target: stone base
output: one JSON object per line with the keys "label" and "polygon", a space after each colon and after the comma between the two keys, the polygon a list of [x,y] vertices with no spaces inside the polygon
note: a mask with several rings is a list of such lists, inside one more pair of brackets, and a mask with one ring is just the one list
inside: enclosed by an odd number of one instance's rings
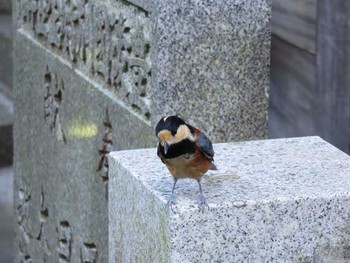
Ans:
{"label": "stone base", "polygon": [[110,154],[109,229],[110,262],[307,262],[311,262],[315,248],[329,245],[333,246],[350,244],[350,224],[348,208],[350,204],[350,157],[318,137],[304,137],[300,138],[215,144],[216,162],[219,170],[210,172],[202,180],[203,190],[210,208],[203,213],[198,211],[198,187],[196,181],[188,179],[179,181],[176,188],[177,201],[176,214],[169,210],[166,205],[166,201],[170,194],[173,181],[168,171],[156,155],[156,149],[150,149],[114,152]]}

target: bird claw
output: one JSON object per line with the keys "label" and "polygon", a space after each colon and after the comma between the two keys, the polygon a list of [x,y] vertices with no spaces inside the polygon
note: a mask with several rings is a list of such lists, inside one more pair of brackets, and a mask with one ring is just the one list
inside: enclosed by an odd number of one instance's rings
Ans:
{"label": "bird claw", "polygon": [[177,205],[176,207],[175,203],[168,203],[168,205],[167,205],[174,214],[177,214],[178,212]]}
{"label": "bird claw", "polygon": [[199,207],[199,212],[205,213],[204,212],[206,207],[208,210],[208,212],[210,208],[208,204],[206,203],[203,204],[199,204],[198,209]]}
{"label": "bird claw", "polygon": [[172,195],[171,195],[167,202],[167,208],[168,206],[175,215],[178,211],[177,210],[175,199],[176,198]]}
{"label": "bird claw", "polygon": [[203,195],[200,195],[199,202],[200,200],[199,205],[198,207],[200,212],[204,213],[205,208],[207,207],[209,211],[210,208],[208,204],[207,204],[205,199]]}

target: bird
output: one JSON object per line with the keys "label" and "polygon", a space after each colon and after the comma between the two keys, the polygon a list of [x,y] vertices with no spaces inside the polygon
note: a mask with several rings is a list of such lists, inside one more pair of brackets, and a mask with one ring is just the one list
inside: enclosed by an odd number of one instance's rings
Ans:
{"label": "bird", "polygon": [[175,204],[175,200],[176,198],[174,192],[178,179],[187,178],[195,179],[198,183],[199,189],[199,208],[203,211],[206,206],[208,207],[207,203],[202,191],[201,180],[203,176],[209,169],[214,170],[218,170],[214,162],[214,152],[212,143],[207,136],[198,129],[192,126],[176,115],[161,118],[155,129],[156,136],[158,139],[157,155],[166,166],[174,179],[171,195],[166,204],[172,208]]}

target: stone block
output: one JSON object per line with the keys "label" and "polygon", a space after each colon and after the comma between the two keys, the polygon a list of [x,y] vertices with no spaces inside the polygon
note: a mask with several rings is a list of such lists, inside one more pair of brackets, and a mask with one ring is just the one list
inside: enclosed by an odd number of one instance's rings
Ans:
{"label": "stone block", "polygon": [[168,171],[156,155],[156,149],[146,149],[112,152],[109,159],[110,169],[109,210],[109,240],[110,262],[259,262],[312,263],[314,249],[323,246],[344,246],[350,243],[350,220],[349,216],[350,198],[350,157],[318,137],[303,137],[297,138],[214,144],[215,158],[219,170],[209,172],[202,180],[203,191],[210,208],[203,213],[198,211],[198,185],[193,179],[183,179],[178,182],[176,190],[177,199],[176,214],[166,206],[166,199],[170,194],[173,181]]}
{"label": "stone block", "polygon": [[15,180],[16,262],[68,262],[80,262],[81,257],[85,262],[108,262],[108,211],[107,206],[108,162],[106,157],[111,150],[147,147],[154,145],[154,136],[150,124],[140,119],[140,117],[128,110],[124,103],[114,96],[110,91],[102,89],[100,85],[87,78],[70,64],[42,45],[23,30],[16,32],[15,59],[15,84],[14,88],[15,112],[14,138],[15,142]]}
{"label": "stone block", "polygon": [[202,0],[196,1],[190,1],[166,0],[157,2],[157,8],[154,15],[155,25],[152,57],[153,73],[152,99],[154,102],[152,112],[157,122],[164,114],[179,114],[189,119],[195,126],[200,127],[216,142],[265,138],[267,134],[267,121],[270,45],[270,22],[271,0],[262,0],[244,1],[240,0],[226,1],[227,0],[211,1]]}

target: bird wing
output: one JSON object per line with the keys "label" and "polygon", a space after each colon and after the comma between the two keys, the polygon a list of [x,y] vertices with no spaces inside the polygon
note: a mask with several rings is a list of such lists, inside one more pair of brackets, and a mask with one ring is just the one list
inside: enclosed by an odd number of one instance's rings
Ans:
{"label": "bird wing", "polygon": [[213,161],[214,153],[214,152],[213,148],[212,143],[206,135],[202,133],[201,132],[198,136],[197,141],[198,146],[201,151],[202,151],[207,158]]}
{"label": "bird wing", "polygon": [[164,163],[163,157],[164,158],[162,155],[161,150],[161,146],[159,143],[157,149],[157,154],[159,158],[160,158],[163,163]]}

